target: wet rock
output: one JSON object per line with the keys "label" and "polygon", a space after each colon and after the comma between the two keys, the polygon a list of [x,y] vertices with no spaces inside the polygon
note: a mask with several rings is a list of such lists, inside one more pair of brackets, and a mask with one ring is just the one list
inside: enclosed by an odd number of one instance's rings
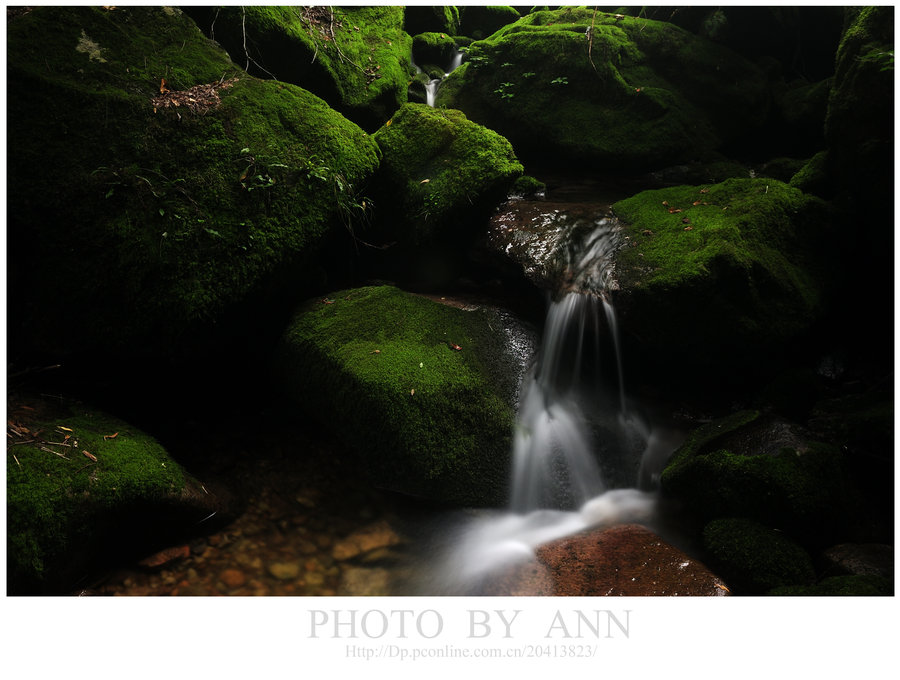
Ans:
{"label": "wet rock", "polygon": [[823,555],[825,562],[824,573],[830,576],[845,575],[876,576],[891,579],[894,573],[894,546],[883,544],[839,544],[824,551]]}
{"label": "wet rock", "polygon": [[344,570],[338,590],[338,596],[385,596],[390,595],[390,571],[380,568],[368,568],[352,567]]}
{"label": "wet rock", "polygon": [[365,553],[399,544],[402,540],[399,536],[386,521],[382,520],[361,529],[335,544],[332,550],[332,555],[335,560],[342,561],[354,558]]}
{"label": "wet rock", "polygon": [[586,596],[610,595],[631,596],[693,595],[700,596],[728,595],[729,590],[725,583],[705,566],[664,541],[650,530],[638,525],[622,525],[610,529],[589,531],[544,545],[537,549],[537,559],[548,568],[553,582],[555,595]]}
{"label": "wet rock", "polygon": [[242,586],[246,581],[246,576],[243,571],[233,568],[223,570],[219,577],[220,581],[230,588],[236,588]]}
{"label": "wet rock", "polygon": [[476,593],[465,593],[499,597],[548,596],[556,595],[553,574],[548,566],[535,559],[527,562],[515,565],[488,576],[475,588]]}
{"label": "wet rock", "polygon": [[300,574],[300,564],[297,562],[273,562],[268,565],[267,568],[268,573],[275,578],[281,580],[289,580],[296,579]]}

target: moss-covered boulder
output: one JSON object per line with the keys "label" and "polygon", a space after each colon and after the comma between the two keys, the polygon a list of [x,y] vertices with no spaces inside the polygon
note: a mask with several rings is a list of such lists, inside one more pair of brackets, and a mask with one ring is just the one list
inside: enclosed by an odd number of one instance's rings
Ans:
{"label": "moss-covered boulder", "polygon": [[443,70],[437,77],[443,77],[443,73],[450,70],[457,53],[457,47],[454,39],[445,33],[433,33],[425,33],[414,36],[412,49],[414,62],[424,69],[428,65],[434,65]]}
{"label": "moss-covered boulder", "polygon": [[756,411],[742,411],[702,426],[692,433],[671,458],[661,476],[661,488],[666,496],[676,500],[693,516],[705,523],[721,517],[746,517],[783,531],[805,545],[823,546],[847,536],[859,507],[857,491],[848,477],[844,457],[837,447],[808,439],[808,435],[796,426],[771,416],[762,416]]}
{"label": "moss-covered boulder", "polygon": [[378,148],[364,132],[313,95],[293,85],[260,80],[240,73],[222,50],[200,33],[193,21],[173,8],[36,7],[8,22],[8,159],[10,271],[10,345],[17,350],[43,350],[60,354],[74,351],[147,348],[168,353],[184,340],[186,331],[221,320],[226,312],[257,295],[264,303],[277,297],[272,291],[288,280],[296,290],[315,280],[317,245],[359,206],[358,192],[380,162]]}
{"label": "moss-covered boulder", "polygon": [[470,44],[464,64],[447,78],[438,93],[437,105],[461,109],[473,120],[496,130],[512,141],[520,155],[571,165],[581,163],[612,171],[649,170],[694,159],[746,136],[763,122],[769,107],[766,77],[760,69],[730,51],[667,23],[569,7],[557,10],[531,13],[482,40]]}
{"label": "moss-covered boulder", "polygon": [[202,29],[226,49],[234,61],[253,75],[298,85],[323,98],[333,107],[368,131],[376,130],[406,99],[407,86],[411,77],[411,38],[403,29],[404,14],[401,6],[380,6],[365,7],[297,6],[185,7]]}
{"label": "moss-covered boulder", "polygon": [[531,352],[521,350],[534,344],[527,334],[521,334],[518,353],[505,341],[502,329],[516,328],[512,320],[488,309],[466,311],[388,286],[376,286],[337,292],[300,308],[284,336],[276,368],[293,400],[349,446],[361,471],[380,486],[435,501],[461,505],[493,505],[505,503],[517,386]]}
{"label": "moss-covered boulder", "polygon": [[814,582],[816,576],[810,555],[795,542],[783,534],[755,521],[743,518],[722,518],[709,523],[703,530],[703,546],[709,557],[709,565],[739,594],[763,594],[775,588],[787,586],[808,586]]}
{"label": "moss-covered boulder", "polygon": [[697,381],[716,378],[716,370],[730,370],[733,381],[751,372],[760,377],[760,364],[776,369],[778,357],[820,316],[827,296],[824,255],[828,245],[830,215],[828,204],[774,179],[732,179],[713,186],[680,186],[643,192],[613,205],[614,214],[623,222],[627,243],[616,255],[616,272],[621,288],[616,297],[624,331],[632,337],[648,362]]}
{"label": "moss-covered boulder", "polygon": [[78,581],[96,574],[93,570],[116,559],[123,561],[159,548],[159,541],[183,539],[203,520],[222,508],[215,497],[182,469],[156,440],[126,422],[77,404],[70,407],[52,406],[30,398],[10,413],[8,422],[7,479],[7,541],[8,591],[18,594],[60,593],[74,587]]}
{"label": "moss-covered boulder", "polygon": [[791,597],[804,596],[822,597],[827,596],[845,597],[850,596],[894,596],[894,586],[892,581],[883,577],[867,575],[845,575],[826,578],[817,583],[809,585],[785,585],[774,588],[765,594],[776,596],[787,596]]}
{"label": "moss-covered boulder", "polygon": [[429,6],[411,5],[403,7],[404,17],[404,30],[411,35],[434,32],[444,33],[454,36],[459,32],[460,11],[456,6]]}
{"label": "moss-covered boulder", "polygon": [[510,6],[499,6],[467,5],[460,8],[460,34],[478,40],[488,37],[501,28],[518,20],[521,16],[518,10]]}
{"label": "moss-covered boulder", "polygon": [[508,140],[498,134],[468,120],[464,114],[455,110],[436,109],[420,104],[406,104],[373,136],[383,156],[379,173],[377,201],[391,210],[388,237],[401,242],[417,244],[432,240],[461,242],[478,231],[480,216],[483,220],[524,172]]}

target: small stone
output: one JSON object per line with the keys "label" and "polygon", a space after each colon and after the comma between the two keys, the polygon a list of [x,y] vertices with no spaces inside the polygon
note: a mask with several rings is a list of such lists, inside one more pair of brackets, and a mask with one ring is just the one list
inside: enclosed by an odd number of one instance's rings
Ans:
{"label": "small stone", "polygon": [[268,573],[279,580],[289,580],[296,579],[300,573],[300,565],[296,562],[273,562],[268,565]]}
{"label": "small stone", "polygon": [[238,569],[230,568],[224,570],[219,577],[222,582],[229,587],[234,588],[242,586],[246,581],[245,573]]}
{"label": "small stone", "polygon": [[305,581],[307,586],[318,587],[324,585],[325,578],[323,574],[314,572],[312,573],[308,573],[305,577]]}
{"label": "small stone", "polygon": [[347,560],[370,551],[399,544],[401,540],[386,521],[382,520],[367,526],[353,533],[349,536],[335,544],[332,553],[335,560]]}

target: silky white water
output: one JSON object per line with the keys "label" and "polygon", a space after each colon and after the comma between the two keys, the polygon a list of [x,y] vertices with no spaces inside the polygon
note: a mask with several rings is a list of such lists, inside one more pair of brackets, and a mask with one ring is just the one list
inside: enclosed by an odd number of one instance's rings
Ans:
{"label": "silky white water", "polygon": [[441,590],[448,593],[476,593],[499,570],[533,559],[538,546],[585,529],[627,523],[653,524],[656,515],[658,478],[674,443],[629,407],[622,372],[622,360],[615,312],[609,294],[616,285],[610,259],[619,243],[615,220],[603,217],[593,221],[576,220],[556,232],[552,245],[560,290],[549,300],[539,357],[523,381],[515,433],[508,510],[480,514],[457,526],[438,576]]}

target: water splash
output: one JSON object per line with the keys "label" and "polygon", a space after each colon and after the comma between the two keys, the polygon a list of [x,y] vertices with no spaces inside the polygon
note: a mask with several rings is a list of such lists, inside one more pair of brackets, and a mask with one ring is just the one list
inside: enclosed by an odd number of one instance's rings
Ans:
{"label": "water splash", "polygon": [[606,215],[590,219],[569,219],[557,210],[546,216],[547,229],[540,242],[550,279],[557,281],[557,290],[548,303],[540,356],[522,383],[514,443],[509,510],[481,513],[456,526],[451,548],[443,553],[436,581],[430,584],[430,591],[451,594],[492,594],[491,578],[517,565],[533,561],[537,546],[586,529],[633,522],[652,526],[656,519],[658,477],[677,442],[674,435],[655,428],[629,405],[623,375],[623,361],[611,293],[617,286],[611,259],[620,242],[616,221]]}

